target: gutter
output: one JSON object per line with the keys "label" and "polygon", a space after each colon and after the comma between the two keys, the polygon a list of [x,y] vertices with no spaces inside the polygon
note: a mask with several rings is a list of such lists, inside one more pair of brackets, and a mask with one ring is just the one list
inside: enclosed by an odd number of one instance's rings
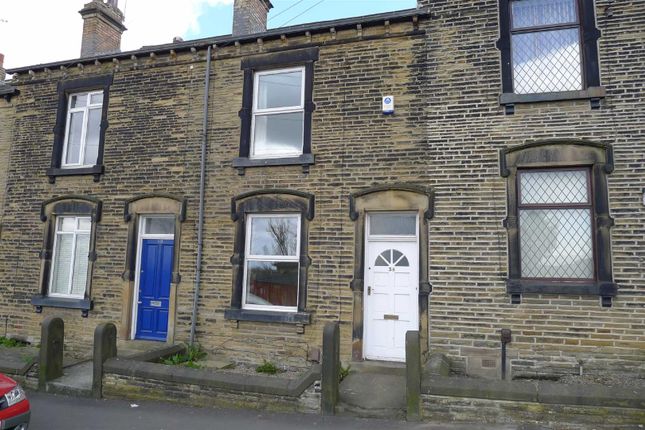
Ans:
{"label": "gutter", "polygon": [[6,102],[10,102],[12,97],[16,96],[20,94],[20,91],[12,86],[5,84],[0,81],[0,97],[5,98]]}
{"label": "gutter", "polygon": [[197,312],[201,279],[202,256],[203,250],[203,233],[205,206],[205,189],[208,128],[208,111],[209,95],[210,79],[212,59],[212,46],[208,45],[207,59],[204,88],[203,125],[201,152],[200,175],[199,203],[198,222],[197,251],[195,275],[194,295],[193,302],[189,343],[192,347],[195,341],[195,336],[197,320]]}

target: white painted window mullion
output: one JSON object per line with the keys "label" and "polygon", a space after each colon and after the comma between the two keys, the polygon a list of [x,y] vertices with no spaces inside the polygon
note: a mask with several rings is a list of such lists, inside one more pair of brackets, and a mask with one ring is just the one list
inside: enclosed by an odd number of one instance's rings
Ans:
{"label": "white painted window mullion", "polygon": [[86,105],[83,110],[83,123],[81,135],[81,143],[79,151],[79,165],[84,167],[85,163],[85,150],[86,144],[87,130],[89,119],[89,110],[88,106],[90,101],[91,93],[87,93],[87,100]]}
{"label": "white painted window mullion", "polygon": [[68,104],[68,108],[66,122],[66,127],[63,145],[63,150],[61,156],[62,157],[60,165],[63,166],[67,165],[67,155],[69,139],[69,135],[71,124],[71,119],[73,111],[71,108],[72,95],[70,95],[67,102]]}
{"label": "white painted window mullion", "polygon": [[75,225],[75,230],[72,234],[72,249],[70,261],[70,266],[68,284],[68,288],[67,295],[71,296],[73,289],[74,270],[76,255],[76,243],[77,239],[76,228],[79,226]]}

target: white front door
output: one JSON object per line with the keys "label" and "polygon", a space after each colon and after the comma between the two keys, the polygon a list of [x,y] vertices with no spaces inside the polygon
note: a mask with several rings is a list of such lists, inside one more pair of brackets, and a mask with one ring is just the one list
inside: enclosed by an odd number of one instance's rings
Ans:
{"label": "white front door", "polygon": [[[397,223],[391,226],[391,231],[380,222],[378,229],[370,229],[370,222],[368,217],[367,230],[365,273],[364,350],[365,359],[397,361],[405,361],[405,338],[407,330],[419,330],[418,301],[419,251],[416,214],[387,214],[385,221]],[[408,231],[397,220],[398,216],[410,217],[414,216],[414,220],[410,219],[401,221],[410,225]]]}

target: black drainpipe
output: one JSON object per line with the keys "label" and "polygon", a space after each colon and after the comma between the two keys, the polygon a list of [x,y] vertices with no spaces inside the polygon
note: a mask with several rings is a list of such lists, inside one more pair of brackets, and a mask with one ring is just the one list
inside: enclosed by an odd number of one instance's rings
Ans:
{"label": "black drainpipe", "polygon": [[506,380],[506,371],[507,373],[506,364],[506,345],[511,342],[512,333],[510,329],[502,329],[501,332],[501,372],[502,380]]}
{"label": "black drainpipe", "polygon": [[200,287],[203,245],[203,234],[205,195],[205,184],[207,149],[208,125],[208,111],[211,65],[211,52],[212,46],[209,44],[207,52],[207,59],[204,89],[203,124],[201,154],[200,177],[199,204],[198,223],[197,246],[194,295],[192,311],[190,335],[189,345],[194,345],[197,319],[197,310]]}

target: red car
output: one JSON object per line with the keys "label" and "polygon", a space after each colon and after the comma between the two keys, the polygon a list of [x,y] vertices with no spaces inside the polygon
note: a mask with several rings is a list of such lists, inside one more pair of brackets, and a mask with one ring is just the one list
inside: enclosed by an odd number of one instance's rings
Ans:
{"label": "red car", "polygon": [[0,373],[0,430],[27,430],[29,425],[30,415],[30,404],[23,389],[13,380]]}

